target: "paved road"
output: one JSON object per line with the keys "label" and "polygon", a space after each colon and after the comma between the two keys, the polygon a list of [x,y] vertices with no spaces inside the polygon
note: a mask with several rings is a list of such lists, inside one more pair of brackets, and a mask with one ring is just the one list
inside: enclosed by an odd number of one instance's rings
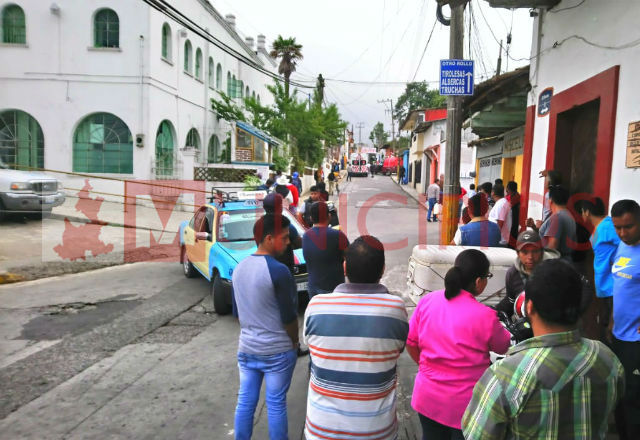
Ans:
{"label": "paved road", "polygon": [[[237,347],[238,324],[233,317],[212,315],[207,282],[203,278],[185,279],[177,263],[139,263],[51,279],[0,287],[0,412],[0,439],[29,438],[232,438],[238,376],[235,355]],[[406,288],[404,278],[410,249],[418,242],[417,225],[419,210],[416,202],[409,198],[387,177],[357,179],[342,185],[348,207],[344,223],[350,240],[367,231],[387,243],[406,240],[401,246],[387,252],[387,269],[383,281],[391,290],[401,295]],[[416,439],[417,420],[409,405],[416,365],[404,353],[400,360],[399,414],[401,422],[401,438]],[[288,400],[291,438],[302,438],[308,376],[308,360],[299,358]],[[267,438],[266,410],[262,399],[256,415],[255,438]],[[357,221],[371,196],[387,192],[399,200],[381,200]]]}

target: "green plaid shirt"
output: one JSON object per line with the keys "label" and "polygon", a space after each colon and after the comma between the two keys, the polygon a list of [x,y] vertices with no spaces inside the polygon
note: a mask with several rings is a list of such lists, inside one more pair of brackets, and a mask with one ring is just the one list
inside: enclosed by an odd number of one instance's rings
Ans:
{"label": "green plaid shirt", "polygon": [[608,430],[608,418],[624,391],[624,377],[623,368],[614,354],[601,342],[581,338],[577,331],[549,334],[527,340],[511,348],[505,358],[492,365],[483,375],[474,388],[472,399],[462,419],[462,428],[466,439],[539,439],[552,440],[605,438]]}

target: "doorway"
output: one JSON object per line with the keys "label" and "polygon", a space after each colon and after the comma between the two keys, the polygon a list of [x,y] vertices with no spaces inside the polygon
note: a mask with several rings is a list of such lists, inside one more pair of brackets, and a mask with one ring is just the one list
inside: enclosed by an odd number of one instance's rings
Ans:
{"label": "doorway", "polygon": [[555,169],[561,172],[564,186],[569,190],[571,194],[584,193],[593,194],[594,190],[595,167],[600,105],[600,99],[596,99],[558,114],[557,118],[554,157]]}

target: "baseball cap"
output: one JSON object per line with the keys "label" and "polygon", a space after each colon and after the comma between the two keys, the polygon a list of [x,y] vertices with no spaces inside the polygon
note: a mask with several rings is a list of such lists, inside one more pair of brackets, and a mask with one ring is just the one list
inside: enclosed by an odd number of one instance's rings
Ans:
{"label": "baseball cap", "polygon": [[521,250],[525,246],[530,244],[541,248],[543,247],[542,243],[541,238],[538,232],[531,230],[525,230],[519,234],[517,240],[516,249]]}
{"label": "baseball cap", "polygon": [[296,171],[295,171],[292,176],[294,177],[292,178],[297,178],[299,175],[300,174]]}

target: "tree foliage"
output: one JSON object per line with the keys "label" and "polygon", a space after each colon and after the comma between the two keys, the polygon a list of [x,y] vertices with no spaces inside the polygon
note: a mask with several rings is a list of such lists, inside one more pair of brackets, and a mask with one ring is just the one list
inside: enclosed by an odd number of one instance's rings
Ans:
{"label": "tree foliage", "polygon": [[336,104],[331,104],[325,107],[321,105],[308,105],[307,101],[298,99],[296,90],[289,96],[282,83],[276,81],[268,89],[274,98],[274,104],[270,106],[264,106],[252,97],[244,98],[241,108],[224,93],[220,92],[220,99],[212,99],[212,108],[217,114],[218,118],[231,122],[237,120],[245,121],[266,132],[280,139],[289,143],[291,158],[284,157],[275,150],[273,158],[274,164],[283,171],[288,167],[289,160],[293,159],[295,169],[302,170],[305,164],[315,166],[320,165],[325,154],[325,147],[333,146],[340,143],[347,123],[342,120]]}
{"label": "tree foliage", "polygon": [[369,138],[375,146],[379,148],[383,146],[387,142],[388,138],[388,134],[385,132],[383,122],[377,122],[374,126],[370,134]]}
{"label": "tree foliage", "polygon": [[280,58],[280,63],[277,71],[285,77],[285,92],[286,96],[289,96],[289,83],[291,74],[296,70],[297,62],[304,58],[301,51],[303,46],[297,43],[295,37],[283,38],[280,34],[278,37],[272,44],[272,49],[270,52],[270,56],[275,59]]}
{"label": "tree foliage", "polygon": [[397,121],[401,122],[405,120],[409,113],[411,111],[423,108],[440,108],[446,106],[446,97],[440,95],[438,90],[430,89],[427,82],[412,82],[407,84],[402,95],[399,96],[394,107],[394,116]]}

